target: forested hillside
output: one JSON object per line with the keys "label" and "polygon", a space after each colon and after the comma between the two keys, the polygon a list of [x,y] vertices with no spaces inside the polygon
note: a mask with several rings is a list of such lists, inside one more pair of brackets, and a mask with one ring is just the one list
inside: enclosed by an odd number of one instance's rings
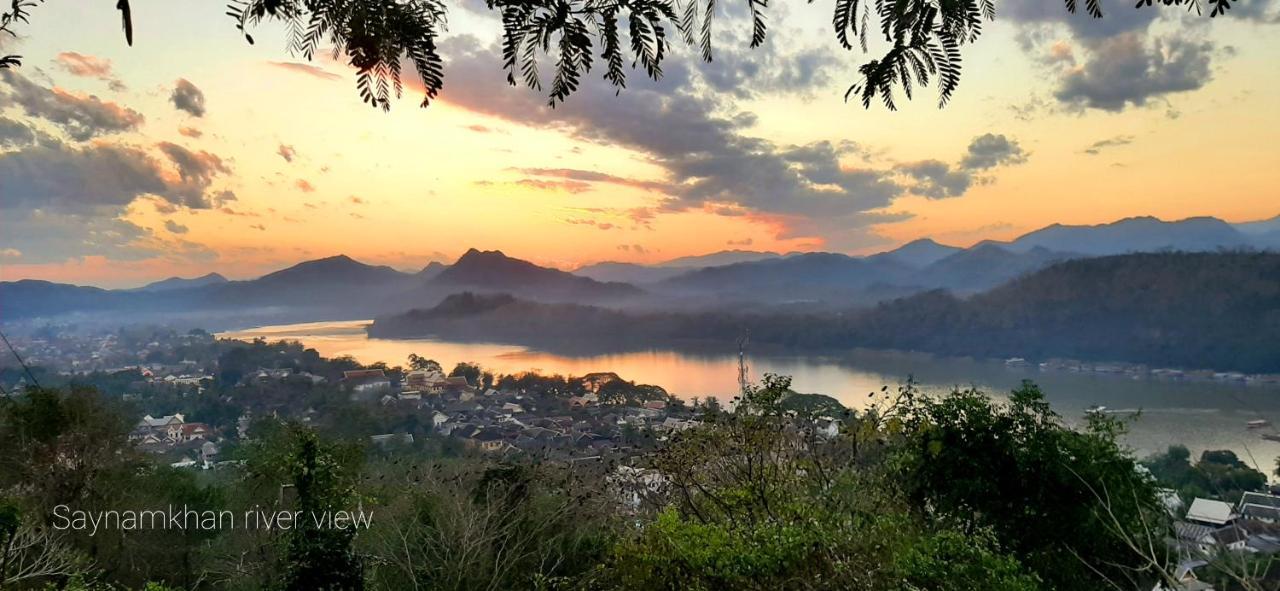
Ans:
{"label": "forested hillside", "polygon": [[1280,349],[1280,254],[1239,252],[1137,254],[1066,261],[966,299],[944,291],[933,291],[846,313],[783,314],[711,313],[634,313],[577,305],[543,305],[508,297],[455,296],[437,308],[378,319],[369,331],[379,337],[435,336],[460,340],[498,339],[550,348],[606,347],[620,349],[689,344],[701,341],[730,342],[749,329],[753,343],[803,350],[831,350],[866,347],[925,351],[949,355],[982,357],[1073,358],[1250,372],[1278,372],[1280,363],[1273,353]]}

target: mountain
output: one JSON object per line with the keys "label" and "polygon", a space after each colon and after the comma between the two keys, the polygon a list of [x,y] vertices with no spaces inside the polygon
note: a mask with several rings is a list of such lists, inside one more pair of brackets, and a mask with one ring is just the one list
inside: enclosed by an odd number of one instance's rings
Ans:
{"label": "mountain", "polygon": [[98,288],[55,283],[41,280],[21,280],[0,283],[0,319],[9,320],[54,315],[73,310],[96,311],[110,308],[119,298],[118,293]]}
{"label": "mountain", "polygon": [[782,255],[771,252],[736,250],[727,250],[708,254],[682,257],[654,264],[643,264],[607,261],[583,266],[574,270],[573,274],[602,281],[620,282],[638,284],[656,283],[679,275],[687,270],[780,258]]}
{"label": "mountain", "polygon": [[1024,274],[1038,270],[1056,262],[1079,256],[1077,255],[1054,251],[1038,246],[1023,252],[1015,252],[987,242],[940,259],[920,270],[918,284],[960,292],[970,292],[988,289]]}
{"label": "mountain", "polygon": [[707,267],[780,258],[784,255],[772,252],[739,250],[726,250],[708,254],[681,257],[656,264],[655,266],[670,268],[681,268],[685,269]]}
{"label": "mountain", "polygon": [[908,243],[896,249],[878,254],[868,258],[882,257],[891,258],[909,266],[920,268],[926,267],[942,259],[961,251],[961,248],[939,244],[930,238],[923,238]]}
{"label": "mountain", "polygon": [[1097,361],[1123,361],[1167,366],[1253,372],[1280,372],[1280,260],[1280,253],[1225,252],[1221,253],[1143,253],[1065,261],[966,299],[935,291],[886,303],[862,315],[849,329],[867,346],[982,357],[1073,358]]}
{"label": "mountain", "polygon": [[[296,315],[305,310],[321,310],[320,317],[367,316],[377,312],[376,303],[390,294],[405,291],[417,281],[414,276],[383,266],[366,265],[343,255],[305,262],[252,280],[234,281],[211,279],[185,280],[187,285],[161,282],[170,287],[158,289],[108,290],[37,281],[0,282],[0,301],[4,302],[3,319],[12,319],[80,312],[108,312],[122,314],[186,313],[222,310],[286,309]],[[202,281],[201,285],[188,285],[191,281]]]}
{"label": "mountain", "polygon": [[179,289],[185,289],[229,282],[226,278],[220,274],[212,272],[199,277],[188,279],[177,277],[172,277],[162,280],[150,283],[136,289],[139,291],[148,291],[152,292]]}
{"label": "mountain", "polygon": [[1002,246],[1016,252],[1025,252],[1038,246],[1052,251],[1073,252],[1090,256],[1100,256],[1138,252],[1156,252],[1168,250],[1196,252],[1246,248],[1252,245],[1250,239],[1231,224],[1213,217],[1197,217],[1168,222],[1152,217],[1135,217],[1098,225],[1066,225],[1056,224],[1028,233]]}
{"label": "mountain", "polygon": [[1144,253],[1062,261],[976,295],[959,297],[943,290],[931,290],[869,308],[836,312],[744,313],[728,308],[698,312],[650,312],[626,311],[576,304],[544,304],[506,296],[453,295],[436,307],[376,319],[369,334],[381,337],[430,336],[454,340],[498,340],[560,351],[642,350],[657,347],[729,347],[747,330],[755,347],[798,352],[840,352],[859,347],[932,352],[941,355],[995,358],[1022,357],[1034,360],[1057,358],[1141,363],[1156,367],[1211,368],[1221,371],[1280,373],[1280,274],[1280,253],[1225,252],[1221,253]]}
{"label": "mountain", "polygon": [[688,269],[677,267],[670,267],[650,266],[632,263],[612,262],[601,262],[577,268],[573,271],[574,275],[591,278],[603,282],[620,282],[636,284],[643,284],[659,282],[683,273]]}
{"label": "mountain", "polygon": [[253,281],[239,283],[260,286],[275,286],[302,287],[323,285],[362,284],[377,284],[389,281],[402,280],[410,276],[387,266],[375,266],[359,262],[346,255],[337,255],[331,257],[303,262],[279,271],[267,274]]}
{"label": "mountain", "polygon": [[734,293],[742,296],[767,297],[784,297],[792,299],[813,299],[832,290],[854,290],[878,283],[900,283],[910,275],[910,268],[894,260],[873,260],[827,252],[809,252],[784,258],[745,262],[689,271],[663,282],[661,287],[678,292]]}
{"label": "mountain", "polygon": [[524,298],[545,301],[591,302],[612,302],[644,295],[644,291],[628,283],[604,282],[554,269],[539,266],[527,261],[507,256],[500,251],[481,251],[473,248],[464,253],[456,262],[444,269],[420,288],[400,297],[395,301],[419,304],[429,301],[437,301],[444,296],[462,291],[486,293],[505,292],[515,293]]}
{"label": "mountain", "polygon": [[419,277],[425,279],[431,279],[437,276],[447,268],[447,265],[433,260],[416,274]]}

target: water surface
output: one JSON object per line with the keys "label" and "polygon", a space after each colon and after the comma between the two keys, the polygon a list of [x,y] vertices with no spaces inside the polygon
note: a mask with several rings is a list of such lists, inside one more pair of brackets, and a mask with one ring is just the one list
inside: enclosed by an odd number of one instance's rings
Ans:
{"label": "water surface", "polygon": [[[999,361],[936,357],[922,354],[859,350],[836,356],[749,356],[749,372],[756,381],[765,373],[790,374],[796,391],[828,394],[853,409],[866,406],[869,394],[887,384],[892,389],[912,376],[925,392],[940,392],[971,385],[1001,397],[1026,378],[1039,384],[1053,406],[1070,424],[1080,423],[1085,409],[1098,404],[1125,417],[1140,410],[1125,441],[1143,456],[1178,442],[1188,446],[1196,456],[1204,449],[1230,449],[1270,475],[1280,454],[1280,443],[1263,440],[1260,431],[1246,429],[1245,422],[1264,418],[1280,426],[1280,387],[1199,381],[1171,381],[1114,375],[1040,371],[1033,367],[1009,368]],[[737,345],[728,342],[722,354],[699,354],[662,350],[588,356],[561,355],[508,344],[464,343],[425,339],[370,339],[363,328],[371,321],[338,321],[269,326],[219,333],[223,337],[243,339],[296,340],[328,357],[350,355],[364,364],[379,361],[402,366],[411,352],[438,361],[447,368],[461,361],[474,362],[495,373],[537,372],[544,374],[580,375],[609,370],[636,382],[658,385],[683,398],[714,396],[726,401],[737,392]]]}

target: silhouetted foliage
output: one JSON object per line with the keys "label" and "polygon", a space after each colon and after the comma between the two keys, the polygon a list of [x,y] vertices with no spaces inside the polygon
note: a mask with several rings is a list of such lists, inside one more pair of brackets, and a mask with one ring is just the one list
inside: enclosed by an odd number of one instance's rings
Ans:
{"label": "silhouetted foliage", "polygon": [[[669,53],[669,29],[677,31],[682,42],[699,48],[703,60],[712,61],[712,23],[718,0],[486,0],[488,7],[501,13],[503,65],[510,85],[521,83],[536,91],[544,90],[537,63],[542,56],[556,64],[548,94],[551,107],[561,102],[579,88],[582,77],[592,70],[597,50],[605,65],[604,79],[620,92],[626,86],[626,59],[652,79],[662,77],[662,61]],[[249,44],[255,42],[248,29],[268,19],[287,25],[290,51],[310,60],[321,43],[332,44],[334,57],[343,56],[357,72],[357,87],[363,102],[387,111],[392,97],[402,95],[401,59],[410,60],[425,88],[424,107],[437,97],[444,84],[443,62],[437,46],[437,36],[444,30],[447,12],[443,0],[232,0],[227,11]],[[892,0],[836,0],[831,23],[837,40],[843,49],[870,52],[869,38],[875,37],[888,48],[880,56],[859,66],[859,78],[846,91],[846,100],[856,97],[866,108],[877,98],[890,110],[897,109],[893,92],[898,87],[909,100],[915,87],[937,82],[940,108],[950,100],[961,81],[962,47],[979,39],[984,22],[996,19],[997,0],[927,2]],[[766,0],[745,0],[752,19],[751,48],[761,45],[767,36]],[[32,0],[15,0],[0,22],[0,33],[11,33],[10,23],[25,22]],[[118,0],[127,43],[132,44],[132,25],[128,0]],[[1200,13],[1202,0],[1158,0],[1163,6],[1182,6]],[[1203,0],[1211,3],[1210,17],[1225,14],[1236,0]],[[1085,0],[1085,11],[1094,18],[1103,17],[1099,0]],[[0,67],[18,66],[21,56],[0,57]],[[1077,12],[1077,0],[1065,0],[1066,11]],[[1154,0],[1138,0],[1136,9],[1152,6]]]}

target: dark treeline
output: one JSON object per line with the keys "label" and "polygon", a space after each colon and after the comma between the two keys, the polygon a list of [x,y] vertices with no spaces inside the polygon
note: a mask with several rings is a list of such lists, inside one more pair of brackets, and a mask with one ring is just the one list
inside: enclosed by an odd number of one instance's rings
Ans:
{"label": "dark treeline", "polygon": [[837,313],[737,313],[732,310],[692,313],[630,312],[567,304],[537,304],[506,296],[455,295],[436,307],[377,319],[369,334],[389,338],[428,335],[460,340],[507,340],[556,350],[591,349],[627,349],[731,342],[749,329],[753,343],[794,350],[834,350],[862,347],[924,351],[938,354],[980,357],[1073,358],[1261,373],[1280,372],[1280,282],[1280,254],[1231,252],[1133,254],[1063,262],[967,299],[939,290],[886,302],[874,308]]}

